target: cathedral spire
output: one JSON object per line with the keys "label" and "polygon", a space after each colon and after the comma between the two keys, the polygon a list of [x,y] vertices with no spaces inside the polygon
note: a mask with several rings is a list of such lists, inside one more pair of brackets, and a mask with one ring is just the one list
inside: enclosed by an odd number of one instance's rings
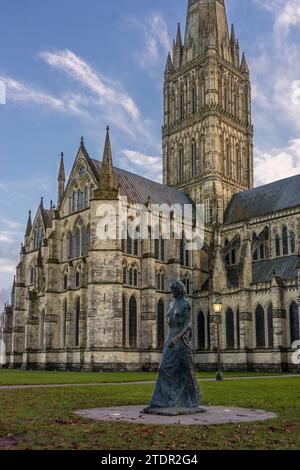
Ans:
{"label": "cathedral spire", "polygon": [[217,49],[220,55],[225,55],[225,59],[229,54],[229,35],[226,11],[224,0],[189,0],[188,5],[184,44],[183,59],[183,63],[189,62],[192,58],[203,55],[208,45],[209,32],[213,31],[215,38]]}
{"label": "cathedral spire", "polygon": [[249,69],[246,58],[244,53],[243,52],[242,58],[241,65],[240,67],[241,71],[247,74],[249,74]]}
{"label": "cathedral spire", "polygon": [[32,210],[29,210],[28,221],[27,220],[27,225],[25,233],[25,237],[29,237],[32,229],[31,211]]}
{"label": "cathedral spire", "polygon": [[174,68],[177,69],[181,66],[182,58],[182,50],[183,46],[182,43],[182,39],[181,32],[180,23],[178,23],[177,30],[176,39],[173,43],[173,60]]}
{"label": "cathedral spire", "polygon": [[100,172],[99,183],[99,188],[97,192],[97,196],[104,199],[112,199],[117,195],[118,191],[118,187],[115,179],[113,163],[111,146],[109,128],[107,125],[106,132],[106,136],[104,148],[103,158]]}
{"label": "cathedral spire", "polygon": [[168,55],[168,56],[165,69],[165,75],[167,75],[167,74],[172,72],[173,70],[173,64],[170,52]]}
{"label": "cathedral spire", "polygon": [[61,152],[61,157],[59,171],[58,180],[62,180],[65,181],[65,177],[64,160],[64,154],[65,153]]}
{"label": "cathedral spire", "polygon": [[59,208],[63,199],[65,187],[65,177],[64,158],[64,154],[62,151],[61,155],[59,171],[58,176],[58,195],[57,204],[58,208]]}
{"label": "cathedral spire", "polygon": [[182,39],[181,32],[180,23],[178,23],[177,28],[176,40],[175,47],[177,48],[181,48],[182,46]]}
{"label": "cathedral spire", "polygon": [[232,46],[236,47],[236,38],[235,33],[234,24],[231,25],[231,30],[230,41],[232,45]]}
{"label": "cathedral spire", "polygon": [[232,63],[237,67],[239,66],[239,59],[238,44],[236,38],[235,31],[233,23],[231,26],[230,45],[232,59]]}

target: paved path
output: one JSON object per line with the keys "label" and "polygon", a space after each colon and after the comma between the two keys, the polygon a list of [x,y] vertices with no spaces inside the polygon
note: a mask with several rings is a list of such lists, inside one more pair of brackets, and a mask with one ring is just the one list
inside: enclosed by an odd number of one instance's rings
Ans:
{"label": "paved path", "polygon": [[198,414],[194,414],[174,416],[152,415],[146,415],[141,412],[145,407],[139,406],[102,408],[85,410],[80,410],[75,413],[78,416],[98,421],[113,422],[125,422],[135,424],[162,425],[194,425],[203,426],[216,425],[228,423],[255,422],[268,420],[276,418],[276,414],[260,410],[240,408],[219,406],[201,407],[202,412]]}
{"label": "paved path", "polygon": [[[157,381],[141,381],[137,382],[130,382],[112,383],[114,382],[106,383],[93,383],[71,384],[49,384],[27,385],[10,385],[0,386],[0,390],[34,389],[53,388],[83,387],[106,386],[119,386],[134,385],[155,384]],[[281,375],[263,376],[241,377],[231,377],[225,378],[225,381],[244,380],[254,380],[271,379],[300,378],[300,374],[291,374],[287,375]],[[215,378],[200,378],[199,381],[202,382],[215,382]]]}

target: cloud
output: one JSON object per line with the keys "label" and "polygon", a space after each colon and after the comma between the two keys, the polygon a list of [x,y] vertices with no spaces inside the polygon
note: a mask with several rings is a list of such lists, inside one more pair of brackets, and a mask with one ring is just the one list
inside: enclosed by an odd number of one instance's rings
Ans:
{"label": "cloud", "polygon": [[4,216],[0,216],[0,288],[10,288],[15,270],[17,264],[19,260],[20,243],[23,238],[24,234],[24,227],[19,223]]}
{"label": "cloud", "polygon": [[82,115],[86,112],[82,106],[82,97],[77,95],[69,94],[64,95],[61,97],[56,97],[46,92],[40,90],[36,87],[32,85],[26,84],[13,78],[8,76],[0,76],[0,80],[3,80],[6,86],[7,92],[7,101],[23,103],[34,105],[38,105],[43,108],[77,115]]}
{"label": "cloud", "polygon": [[11,262],[7,259],[0,258],[0,273],[7,273],[12,274],[15,272],[16,266],[16,265]]}
{"label": "cloud", "polygon": [[145,176],[151,179],[161,182],[162,178],[162,161],[161,157],[157,156],[149,156],[139,151],[127,150],[122,150],[121,153],[124,156],[121,159],[126,167],[126,168],[131,167],[132,170],[140,174],[141,173]]}
{"label": "cloud", "polygon": [[148,15],[143,23],[139,22],[135,19],[131,19],[130,23],[142,31],[144,39],[144,45],[139,51],[135,53],[135,60],[141,68],[151,72],[158,67],[160,68],[162,64],[166,61],[167,54],[171,49],[171,43],[166,22],[160,12],[153,12],[149,15]]}
{"label": "cloud", "polygon": [[139,118],[140,113],[132,98],[125,93],[119,90],[110,79],[98,73],[86,62],[71,51],[67,49],[62,51],[52,52],[42,52],[39,56],[51,66],[64,72],[69,75],[72,79],[77,81],[98,96],[100,104],[108,103],[120,106],[135,120]]}
{"label": "cloud", "polygon": [[50,66],[66,74],[71,81],[76,82],[81,88],[84,97],[91,115],[94,116],[93,121],[99,121],[99,110],[104,118],[105,116],[106,124],[110,122],[123,132],[133,141],[141,138],[146,142],[152,146],[156,140],[153,131],[153,125],[151,121],[142,118],[141,113],[133,98],[127,93],[123,89],[122,85],[94,69],[90,64],[70,50],[64,49],[65,50],[52,52],[46,51],[40,53],[40,57]]}
{"label": "cloud", "polygon": [[3,243],[3,242],[6,243],[14,243],[14,239],[11,236],[10,232],[1,231],[0,229],[0,242]]}
{"label": "cloud", "polygon": [[270,150],[269,152],[256,149],[255,152],[256,184],[259,185],[267,184],[274,181],[282,179],[299,174],[300,172],[300,139],[295,139],[290,141],[286,148]]}

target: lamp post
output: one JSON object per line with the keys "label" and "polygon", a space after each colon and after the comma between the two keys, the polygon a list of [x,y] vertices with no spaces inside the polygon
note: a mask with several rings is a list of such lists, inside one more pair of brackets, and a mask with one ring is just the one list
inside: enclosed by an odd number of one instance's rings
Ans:
{"label": "lamp post", "polygon": [[224,376],[222,371],[220,345],[220,323],[221,317],[220,315],[222,311],[222,305],[223,307],[222,301],[220,295],[215,295],[213,302],[213,308],[214,312],[217,317],[217,360],[218,364],[217,365],[217,369],[216,380],[218,381],[222,381],[224,380]]}

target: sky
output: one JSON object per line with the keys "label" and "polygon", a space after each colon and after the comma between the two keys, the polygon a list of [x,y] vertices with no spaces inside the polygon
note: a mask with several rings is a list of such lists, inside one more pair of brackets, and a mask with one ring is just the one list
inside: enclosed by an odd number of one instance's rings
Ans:
{"label": "sky", "polygon": [[[110,125],[114,161],[116,165],[156,180],[161,181],[161,141],[163,73],[168,52],[176,31],[177,22],[181,22],[183,31],[186,16],[187,0],[109,0],[0,0],[0,80],[6,84],[6,104],[0,104],[0,311],[3,301],[7,300],[23,237],[29,209],[35,212],[42,195],[47,207],[51,199],[56,202],[56,183],[60,152],[64,151],[67,174],[71,168],[79,146],[81,136],[84,136],[86,148],[92,157],[102,159],[106,124]],[[255,129],[255,184],[260,185],[295,174],[300,173],[300,0],[226,0],[229,25],[234,22],[241,49],[245,51],[251,73],[253,100],[253,118]]]}

